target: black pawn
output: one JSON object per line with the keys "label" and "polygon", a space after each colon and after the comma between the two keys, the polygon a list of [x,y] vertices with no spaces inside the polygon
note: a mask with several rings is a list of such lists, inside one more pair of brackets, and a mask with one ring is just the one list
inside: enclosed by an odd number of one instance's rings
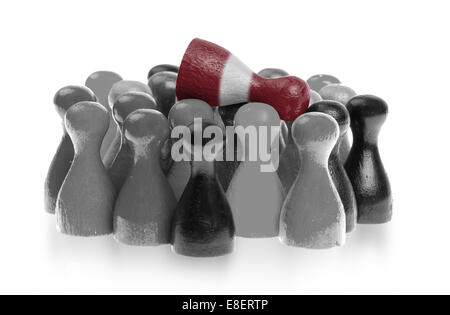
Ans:
{"label": "black pawn", "polygon": [[174,65],[166,64],[162,64],[154,67],[150,70],[148,74],[147,79],[149,79],[155,74],[161,72],[169,71],[171,72],[178,73],[179,69],[179,67]]}
{"label": "black pawn", "polygon": [[[179,254],[192,257],[215,257],[230,254],[234,248],[235,227],[231,209],[223,189],[216,175],[215,163],[206,161],[191,161],[191,178],[178,204],[173,221],[172,232],[172,236],[173,250]],[[208,142],[204,139],[204,145]],[[190,147],[193,149],[193,142]]]}
{"label": "black pawn", "polygon": [[149,78],[148,84],[156,101],[158,105],[158,110],[164,114],[167,118],[170,110],[176,102],[176,91],[177,73],[169,71],[164,71],[156,73]]}
{"label": "black pawn", "polygon": [[385,101],[375,96],[365,95],[353,97],[347,104],[347,108],[350,114],[351,120],[351,127],[354,139],[352,148],[350,152],[349,157],[345,164],[345,168],[352,183],[357,201],[358,209],[358,223],[363,224],[381,224],[389,222],[392,218],[392,196],[390,183],[382,162],[379,152],[378,145],[378,136],[381,128],[387,117],[388,111],[388,107]]}
{"label": "black pawn", "polygon": [[[216,163],[217,175],[222,186],[226,192],[232,180],[234,175],[240,164],[237,158],[238,142],[236,135],[235,134],[234,143],[234,161],[217,161]],[[230,126],[234,126],[234,119],[235,115],[240,108],[247,103],[219,107],[219,113],[226,127]]]}
{"label": "black pawn", "polygon": [[327,114],[333,117],[337,121],[340,128],[340,138],[333,150],[330,156],[329,163],[329,170],[333,181],[338,192],[345,210],[346,218],[346,228],[347,234],[355,230],[357,214],[357,205],[354,191],[350,180],[339,157],[340,146],[343,138],[346,136],[350,126],[350,117],[348,111],[345,106],[338,102],[334,101],[319,101],[311,106],[306,112],[319,112]]}

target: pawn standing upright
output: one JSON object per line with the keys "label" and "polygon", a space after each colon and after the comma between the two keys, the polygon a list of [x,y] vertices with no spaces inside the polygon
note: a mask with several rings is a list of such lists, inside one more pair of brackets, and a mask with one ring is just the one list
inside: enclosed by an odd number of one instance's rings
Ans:
{"label": "pawn standing upright", "polygon": [[114,216],[114,238],[124,244],[136,246],[155,246],[169,243],[171,235],[171,223],[176,204],[176,200],[172,190],[160,166],[161,147],[170,135],[170,127],[166,117],[158,111],[150,109],[139,109],[130,114],[126,119],[123,125],[125,138],[130,142],[133,149],[134,163],[118,196],[115,207]]}
{"label": "pawn standing upright", "polygon": [[167,117],[170,110],[176,102],[176,89],[177,73],[170,71],[164,71],[156,73],[149,78],[148,84],[156,101],[158,105],[158,110],[160,111]]}
{"label": "pawn standing upright", "polygon": [[[191,99],[187,99],[178,102],[174,105],[169,113],[169,119],[172,129],[181,126],[192,128],[196,119],[201,119],[203,123],[214,124],[215,120],[213,109],[207,103],[200,100]],[[191,176],[191,165],[189,160],[182,159],[184,160],[174,162],[173,165],[168,174],[168,179],[178,201],[180,199],[188,183]]]}
{"label": "pawn standing upright", "polygon": [[[357,95],[355,91],[349,87],[341,84],[329,84],[321,89],[319,93],[324,100],[330,100],[339,102],[345,106],[347,105],[348,101],[352,98]],[[346,137],[342,139],[341,143],[340,152],[340,159],[344,165],[350,151],[351,145],[351,141],[350,137],[351,135],[351,131],[349,131]]]}
{"label": "pawn standing upright", "polygon": [[[235,219],[237,236],[256,238],[264,238],[277,237],[279,233],[279,226],[280,212],[283,200],[283,188],[275,168],[272,172],[263,171],[263,165],[270,163],[279,147],[271,141],[279,136],[280,119],[276,110],[267,104],[257,103],[249,103],[241,108],[237,113],[235,119],[235,126],[244,160],[237,170],[228,188],[227,195]],[[247,141],[246,132],[239,132],[239,129],[256,128],[254,135]],[[262,151],[270,156],[270,161],[262,161],[261,156]],[[273,126],[278,128],[278,135],[271,135]],[[265,127],[267,138],[264,138],[262,131]],[[252,158],[251,150],[257,154]],[[260,147],[265,142],[265,148]]]}
{"label": "pawn standing upright", "polygon": [[363,224],[381,224],[391,221],[392,215],[392,196],[390,183],[382,162],[379,152],[378,145],[378,136],[381,128],[387,118],[388,108],[386,102],[378,97],[369,95],[363,95],[352,98],[347,105],[351,118],[351,126],[354,137],[353,145],[346,163],[345,168],[352,183],[354,189],[358,207],[358,223]]}
{"label": "pawn standing upright", "polygon": [[97,71],[90,75],[86,80],[85,85],[92,90],[97,97],[99,103],[103,105],[107,109],[109,113],[110,122],[108,130],[103,140],[100,153],[103,161],[105,162],[105,157],[108,150],[112,144],[115,138],[119,131],[116,124],[114,122],[111,111],[112,110],[108,103],[108,96],[111,89],[114,84],[122,80],[121,76],[116,73],[109,71]]}
{"label": "pawn standing upright", "polygon": [[[73,145],[64,125],[63,123],[63,136],[49,168],[44,187],[45,193],[45,210],[51,214],[55,214],[55,211],[58,194],[65,178],[72,164],[74,156],[74,150]],[[59,115],[63,120],[68,109],[75,104],[82,101],[96,101],[96,97],[92,91],[86,87],[76,86],[68,86],[59,90],[54,97],[54,104]]]}
{"label": "pawn standing upright", "polygon": [[328,166],[330,155],[339,137],[339,127],[336,121],[328,115],[321,113],[307,113],[298,118],[293,124],[292,133],[293,138],[300,152],[301,166],[298,176],[285,201],[282,210],[280,224],[280,238],[283,243],[291,246],[315,249],[325,249],[344,245],[346,236],[346,225],[344,208],[338,193],[332,181]]}
{"label": "pawn standing upright", "polygon": [[81,102],[70,107],[65,116],[65,123],[67,131],[74,145],[75,155],[72,165],[65,179],[58,196],[56,212],[58,229],[61,233],[77,236],[96,236],[110,234],[112,230],[112,218],[113,204],[115,195],[113,186],[105,169],[100,156],[100,148],[104,137],[107,131],[109,123],[108,111],[99,103],[87,102]]}
{"label": "pawn standing upright", "polygon": [[348,234],[353,231],[356,225],[357,217],[357,204],[353,188],[339,156],[339,152],[341,141],[345,138],[350,125],[350,116],[345,106],[338,102],[334,101],[321,101],[312,105],[308,110],[308,112],[321,112],[329,115],[335,119],[339,125],[340,131],[340,136],[338,141],[330,155],[329,164],[329,170],[340,197],[343,204],[346,216],[346,230]]}
{"label": "pawn standing upright", "polygon": [[[192,257],[213,257],[231,254],[234,248],[235,227],[232,212],[224,191],[216,175],[215,165],[214,161],[222,151],[223,145],[223,134],[220,127],[206,123],[197,127],[197,123],[190,127],[194,134],[190,139],[183,139],[184,147],[189,153],[192,158],[191,165],[191,177],[178,204],[173,222],[172,235],[173,251],[179,254]],[[215,130],[216,137],[212,139],[202,137],[207,128]],[[206,150],[206,146],[214,145],[214,150]],[[197,158],[195,152],[207,153]],[[195,138],[202,139],[201,143],[196,143]]]}
{"label": "pawn standing upright", "polygon": [[[108,95],[108,103],[111,110],[112,110],[117,99],[122,95],[129,92],[140,92],[152,95],[152,93],[149,87],[143,83],[136,81],[123,80],[114,84],[111,89]],[[108,170],[110,168],[120,149],[122,138],[119,128],[118,127],[114,138],[105,155],[103,158],[104,164]]]}
{"label": "pawn standing upright", "polygon": [[133,152],[131,145],[126,139],[124,135],[123,124],[128,115],[139,109],[156,109],[157,107],[156,103],[153,97],[147,93],[137,92],[130,92],[122,95],[117,99],[113,107],[113,115],[122,136],[122,141],[119,153],[117,155],[111,167],[109,168],[108,173],[115,188],[117,193],[121,190],[123,184],[134,161]]}

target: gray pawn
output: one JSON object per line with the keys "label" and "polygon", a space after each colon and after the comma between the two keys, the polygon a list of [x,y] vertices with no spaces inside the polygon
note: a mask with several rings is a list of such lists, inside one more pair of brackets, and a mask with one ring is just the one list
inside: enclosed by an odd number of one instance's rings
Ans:
{"label": "gray pawn", "polygon": [[164,114],[167,118],[170,110],[176,101],[176,91],[177,73],[169,71],[162,71],[164,72],[159,72],[153,75],[149,78],[148,84],[156,101],[158,105],[158,110]]}
{"label": "gray pawn", "polygon": [[[45,210],[49,213],[54,215],[55,211],[58,194],[65,178],[72,164],[74,156],[74,150],[72,141],[69,136],[64,125],[63,126],[63,136],[49,168],[44,187],[45,193]],[[89,88],[80,86],[68,86],[59,90],[54,97],[54,104],[59,115],[63,119],[68,109],[75,104],[82,101],[96,101],[96,97],[92,91]]]}
{"label": "gray pawn", "polygon": [[279,78],[287,76],[289,76],[289,73],[284,70],[275,68],[267,68],[262,70],[257,74],[260,76],[266,78],[271,78],[271,79],[275,78]]}
{"label": "gray pawn", "polygon": [[124,135],[123,124],[128,115],[139,109],[156,109],[157,107],[156,103],[153,97],[147,93],[137,92],[130,92],[122,95],[117,99],[113,107],[114,118],[118,126],[122,136],[121,148],[108,172],[112,182],[117,192],[119,193],[128,175],[130,169],[133,164],[134,155],[130,143],[125,139]]}
{"label": "gray pawn", "polygon": [[334,148],[330,156],[329,163],[330,174],[337,189],[345,210],[346,218],[346,230],[348,234],[355,229],[357,221],[357,204],[355,194],[350,180],[339,157],[339,152],[341,141],[345,138],[350,127],[350,116],[345,106],[338,102],[334,101],[321,101],[312,105],[307,112],[319,112],[327,114],[333,117],[338,122],[340,129],[340,138]]}
{"label": "gray pawn", "polygon": [[315,75],[308,79],[307,82],[310,88],[315,91],[318,92],[324,87],[330,84],[341,83],[339,79],[331,75],[323,74],[318,74],[320,75]]}
{"label": "gray pawn", "polygon": [[[348,101],[352,98],[357,95],[354,90],[344,85],[338,84],[330,84],[322,88],[319,93],[324,100],[330,100],[339,102],[344,105],[347,106]],[[350,129],[346,137],[342,141],[340,151],[340,158],[343,164],[345,163],[348,157],[351,147],[350,135],[352,134]]]}

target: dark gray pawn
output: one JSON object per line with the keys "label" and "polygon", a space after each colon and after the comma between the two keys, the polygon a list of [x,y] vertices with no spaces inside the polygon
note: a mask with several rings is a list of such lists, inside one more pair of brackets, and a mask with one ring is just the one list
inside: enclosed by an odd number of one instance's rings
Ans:
{"label": "dark gray pawn", "polygon": [[[63,136],[50,166],[45,183],[45,210],[51,214],[55,214],[55,211],[58,194],[65,178],[72,164],[74,157],[74,149],[72,141],[63,124]],[[59,90],[54,97],[54,104],[59,115],[63,119],[68,109],[76,103],[84,101],[90,101],[95,102],[97,99],[93,92],[89,88],[81,86],[68,86]]]}
{"label": "dark gray pawn", "polygon": [[156,109],[157,107],[156,102],[152,96],[146,93],[140,92],[130,92],[122,95],[117,99],[113,106],[113,116],[121,133],[121,145],[120,150],[108,172],[117,193],[119,193],[129,173],[129,171],[133,164],[134,158],[134,153],[129,143],[124,136],[123,123],[130,114],[139,109]]}
{"label": "dark gray pawn", "polygon": [[324,87],[330,84],[341,83],[339,79],[331,75],[321,74],[317,75],[315,75],[308,79],[307,82],[310,88],[315,91],[318,92]]}
{"label": "dark gray pawn", "polygon": [[158,106],[158,110],[164,114],[167,118],[170,110],[176,102],[176,91],[177,73],[168,71],[159,72],[150,77],[148,83],[154,97],[157,102]]}
{"label": "dark gray pawn", "polygon": [[149,79],[155,74],[161,72],[169,71],[171,72],[178,73],[179,69],[179,67],[174,65],[166,64],[162,64],[154,67],[150,70],[148,74],[147,79]]}
{"label": "dark gray pawn", "polygon": [[330,156],[329,163],[329,171],[343,204],[346,216],[346,230],[348,234],[353,231],[356,225],[357,215],[357,205],[354,190],[342,163],[340,160],[339,155],[340,146],[342,141],[346,136],[350,126],[350,116],[345,106],[338,102],[334,101],[320,101],[312,105],[306,112],[319,112],[327,114],[333,117],[337,122],[340,128],[340,138],[334,148]]}
{"label": "dark gray pawn", "polygon": [[348,102],[347,106],[351,119],[351,127],[354,137],[353,145],[348,158],[345,164],[345,168],[352,183],[357,201],[358,209],[358,223],[363,224],[380,224],[389,222],[392,217],[392,196],[390,183],[382,162],[379,152],[378,145],[378,136],[381,128],[387,118],[388,110],[387,104],[381,99],[375,96],[367,95],[361,95],[353,98]]}

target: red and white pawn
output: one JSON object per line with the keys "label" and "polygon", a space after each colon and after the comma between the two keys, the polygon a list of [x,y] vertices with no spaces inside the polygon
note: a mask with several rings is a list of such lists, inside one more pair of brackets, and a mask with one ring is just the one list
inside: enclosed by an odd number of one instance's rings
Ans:
{"label": "red and white pawn", "polygon": [[177,82],[176,95],[179,100],[188,99],[200,99],[212,106],[223,106],[248,102],[259,102],[269,104],[277,110],[281,119],[288,121],[293,121],[307,110],[310,99],[310,91],[307,83],[298,77],[290,76],[278,78],[264,78],[256,74],[226,49],[207,41],[199,39],[194,39],[187,49],[180,67]]}

